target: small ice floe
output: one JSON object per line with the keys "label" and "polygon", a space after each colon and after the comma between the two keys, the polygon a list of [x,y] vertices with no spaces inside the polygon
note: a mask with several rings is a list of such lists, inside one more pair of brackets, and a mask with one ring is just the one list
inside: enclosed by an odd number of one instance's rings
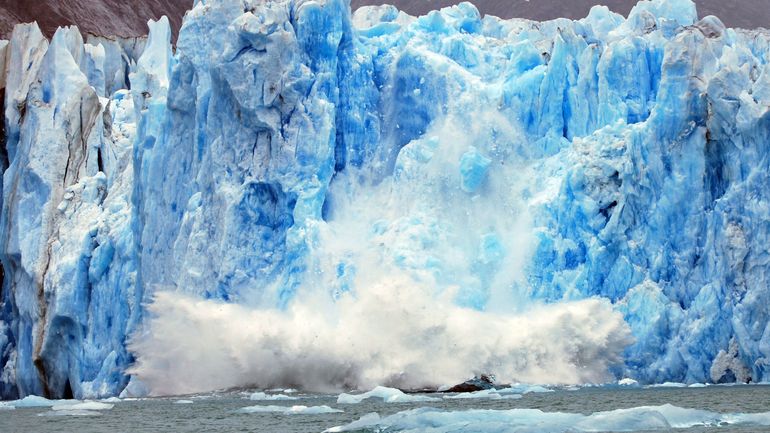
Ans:
{"label": "small ice floe", "polygon": [[449,395],[442,397],[445,399],[486,399],[491,400],[514,399],[518,399],[522,398],[522,394],[508,393],[501,393],[494,389],[489,389],[468,393],[464,393],[453,395]]}
{"label": "small ice floe", "polygon": [[437,398],[418,395],[407,394],[400,390],[386,387],[378,386],[372,390],[362,394],[351,394],[343,393],[338,396],[337,404],[357,404],[369,398],[377,398],[386,403],[407,403],[420,402],[441,401]]}
{"label": "small ice floe", "polygon": [[499,393],[510,393],[521,394],[540,393],[544,393],[553,392],[555,391],[544,386],[538,385],[516,384],[512,384],[505,388],[501,388],[496,391]]}
{"label": "small ice floe", "polygon": [[[34,402],[29,400],[24,407],[50,407],[51,411],[38,414],[38,416],[99,416],[101,411],[110,410],[115,406],[111,403],[95,401],[65,400],[50,400],[37,398]],[[28,406],[31,404],[35,404],[35,406]]]}
{"label": "small ice floe", "polygon": [[635,380],[630,378],[625,378],[620,380],[616,383],[620,386],[625,387],[638,387],[639,385],[638,381]]}
{"label": "small ice floe", "polygon": [[704,388],[709,386],[709,384],[701,383],[699,383],[689,384],[688,388]]}
{"label": "small ice floe", "polygon": [[284,394],[267,394],[264,392],[253,392],[249,397],[250,400],[255,401],[285,401],[298,400],[298,397],[289,396]]}
{"label": "small ice floe", "polygon": [[30,408],[51,407],[56,404],[60,402],[67,401],[65,400],[50,400],[42,397],[31,395],[22,399],[5,402],[3,404],[17,408]]}
{"label": "small ice floe", "polygon": [[321,406],[313,406],[309,407],[300,405],[290,406],[262,405],[255,406],[243,407],[236,412],[248,414],[257,413],[277,413],[291,415],[313,415],[320,414],[340,413],[345,412],[325,405]]}
{"label": "small ice floe", "polygon": [[113,408],[115,404],[92,401],[88,401],[80,402],[76,400],[74,401],[61,401],[51,407],[53,411],[80,410],[94,411],[109,410]]}
{"label": "small ice floe", "polygon": [[110,398],[103,399],[100,401],[107,403],[120,403],[122,400],[120,398],[116,397],[108,397]]}
{"label": "small ice floe", "polygon": [[684,388],[688,386],[688,385],[684,383],[674,382],[663,382],[665,383],[658,384],[654,384],[646,386],[646,388]]}
{"label": "small ice floe", "polygon": [[112,403],[93,401],[71,400],[51,400],[43,397],[35,396],[28,396],[22,399],[4,402],[0,402],[0,410],[9,410],[25,408],[50,408],[54,411],[89,411],[108,410],[114,407]]}
{"label": "small ice floe", "polygon": [[174,401],[174,404],[191,404],[195,403],[191,400],[186,400],[182,399],[184,400],[178,400]]}

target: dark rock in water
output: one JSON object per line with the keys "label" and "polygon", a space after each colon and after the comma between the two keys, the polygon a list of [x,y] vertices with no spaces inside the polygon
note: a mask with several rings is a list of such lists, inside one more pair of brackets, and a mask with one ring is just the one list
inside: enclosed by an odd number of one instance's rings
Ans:
{"label": "dark rock in water", "polygon": [[481,376],[467,381],[461,384],[456,385],[449,389],[444,392],[450,393],[467,393],[490,389],[494,388],[494,378],[487,375],[481,375]]}
{"label": "dark rock in water", "polygon": [[397,388],[401,391],[406,394],[431,394],[441,392],[436,388],[431,388],[425,387],[427,388],[413,388],[409,389],[403,388]]}

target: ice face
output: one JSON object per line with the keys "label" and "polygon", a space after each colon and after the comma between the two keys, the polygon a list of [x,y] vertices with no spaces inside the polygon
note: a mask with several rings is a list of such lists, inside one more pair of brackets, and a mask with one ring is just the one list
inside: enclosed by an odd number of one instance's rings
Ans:
{"label": "ice face", "polygon": [[[770,37],[766,32],[727,29],[715,16],[698,20],[692,0],[641,1],[627,19],[598,6],[584,20],[539,22],[482,17],[469,2],[413,18],[390,7],[364,8],[352,17],[346,0],[268,2],[212,0],[197,3],[186,17],[174,52],[167,19],[151,22],[147,41],[83,40],[76,28],[60,29],[49,44],[34,24],[17,27],[9,44],[0,46],[8,65],[4,74],[7,167],[4,173],[0,247],[4,274],[0,332],[0,392],[3,396],[98,397],[119,394],[125,387],[158,393],[243,385],[244,376],[268,386],[328,387],[459,383],[478,373],[497,373],[501,378],[563,383],[631,378],[643,382],[768,381],[767,245],[767,143],[770,138]],[[190,384],[171,365],[202,358]],[[536,339],[546,355],[518,365],[519,353],[534,353]],[[270,372],[242,360],[277,361],[281,368]],[[447,362],[436,361],[450,343],[461,345]],[[335,343],[341,334],[357,344],[351,353]],[[300,380],[290,377],[302,371],[316,376]]]}
{"label": "ice face", "polygon": [[[75,59],[94,52],[84,45],[76,28],[59,29],[47,50],[48,43],[37,43],[39,59],[31,57],[28,62],[33,79],[21,104],[12,104],[13,93],[6,93],[8,112],[23,113],[19,137],[4,178],[3,217],[3,267],[9,276],[4,293],[2,353],[4,368],[0,387],[6,395],[99,396],[119,393],[128,380],[121,370],[132,360],[124,345],[137,316],[139,299],[135,297],[135,246],[132,238],[130,197],[133,178],[132,153],[136,122],[132,102],[127,91],[116,92],[111,99],[101,98],[95,89],[104,86],[103,74],[94,73],[93,62],[85,62],[83,70]],[[18,27],[10,45],[13,50],[27,50],[37,30],[34,26]],[[13,82],[27,82],[9,76],[9,91]],[[99,72],[110,70],[100,61]],[[11,132],[8,137],[9,148],[14,139]],[[14,118],[12,114],[5,117],[9,124]],[[107,52],[98,49],[99,58]],[[17,94],[25,87],[19,84]]]}

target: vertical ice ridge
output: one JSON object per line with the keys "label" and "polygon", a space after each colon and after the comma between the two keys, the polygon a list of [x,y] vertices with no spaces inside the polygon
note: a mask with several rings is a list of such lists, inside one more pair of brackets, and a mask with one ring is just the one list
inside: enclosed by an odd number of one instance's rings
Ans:
{"label": "vertical ice ridge", "polygon": [[[36,394],[57,397],[113,395],[120,391],[127,380],[120,371],[131,359],[125,348],[126,335],[132,330],[126,323],[139,308],[131,308],[133,244],[124,239],[130,232],[130,223],[127,219],[131,166],[126,159],[126,146],[132,146],[134,115],[127,92],[118,92],[110,99],[99,96],[100,80],[89,82],[97,68],[76,27],[59,29],[50,43],[35,37],[35,26],[18,26],[10,44],[11,62],[27,63],[31,77],[9,76],[8,123],[17,116],[21,124],[8,126],[19,131],[4,177],[2,225],[4,285],[3,289],[2,390],[4,396]],[[109,44],[112,58],[129,58],[121,47]],[[28,80],[31,84],[26,92],[23,87]],[[97,54],[106,54],[103,47]],[[9,135],[9,145],[15,140]]]}

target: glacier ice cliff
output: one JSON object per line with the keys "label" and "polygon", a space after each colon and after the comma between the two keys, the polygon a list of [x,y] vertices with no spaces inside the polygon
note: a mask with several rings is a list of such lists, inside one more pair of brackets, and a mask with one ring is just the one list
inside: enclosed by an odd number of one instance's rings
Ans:
{"label": "glacier ice cliff", "polygon": [[[482,17],[470,2],[413,18],[389,6],[361,8],[353,15],[346,0],[200,0],[186,16],[174,51],[168,21],[151,22],[148,39],[83,38],[76,27],[59,29],[49,43],[35,24],[16,26],[10,41],[0,42],[0,81],[5,103],[0,255],[3,280],[0,315],[0,396],[97,397],[148,387],[152,393],[170,393],[239,385],[328,387],[441,385],[479,373],[496,373],[501,380],[583,382],[623,376],[646,382],[770,381],[769,266],[770,32],[727,28],[715,17],[699,18],[691,0],[642,0],[626,18],[597,5],[585,19],[538,22]],[[447,368],[432,378],[430,362]],[[175,386],[186,377],[199,386]]]}

